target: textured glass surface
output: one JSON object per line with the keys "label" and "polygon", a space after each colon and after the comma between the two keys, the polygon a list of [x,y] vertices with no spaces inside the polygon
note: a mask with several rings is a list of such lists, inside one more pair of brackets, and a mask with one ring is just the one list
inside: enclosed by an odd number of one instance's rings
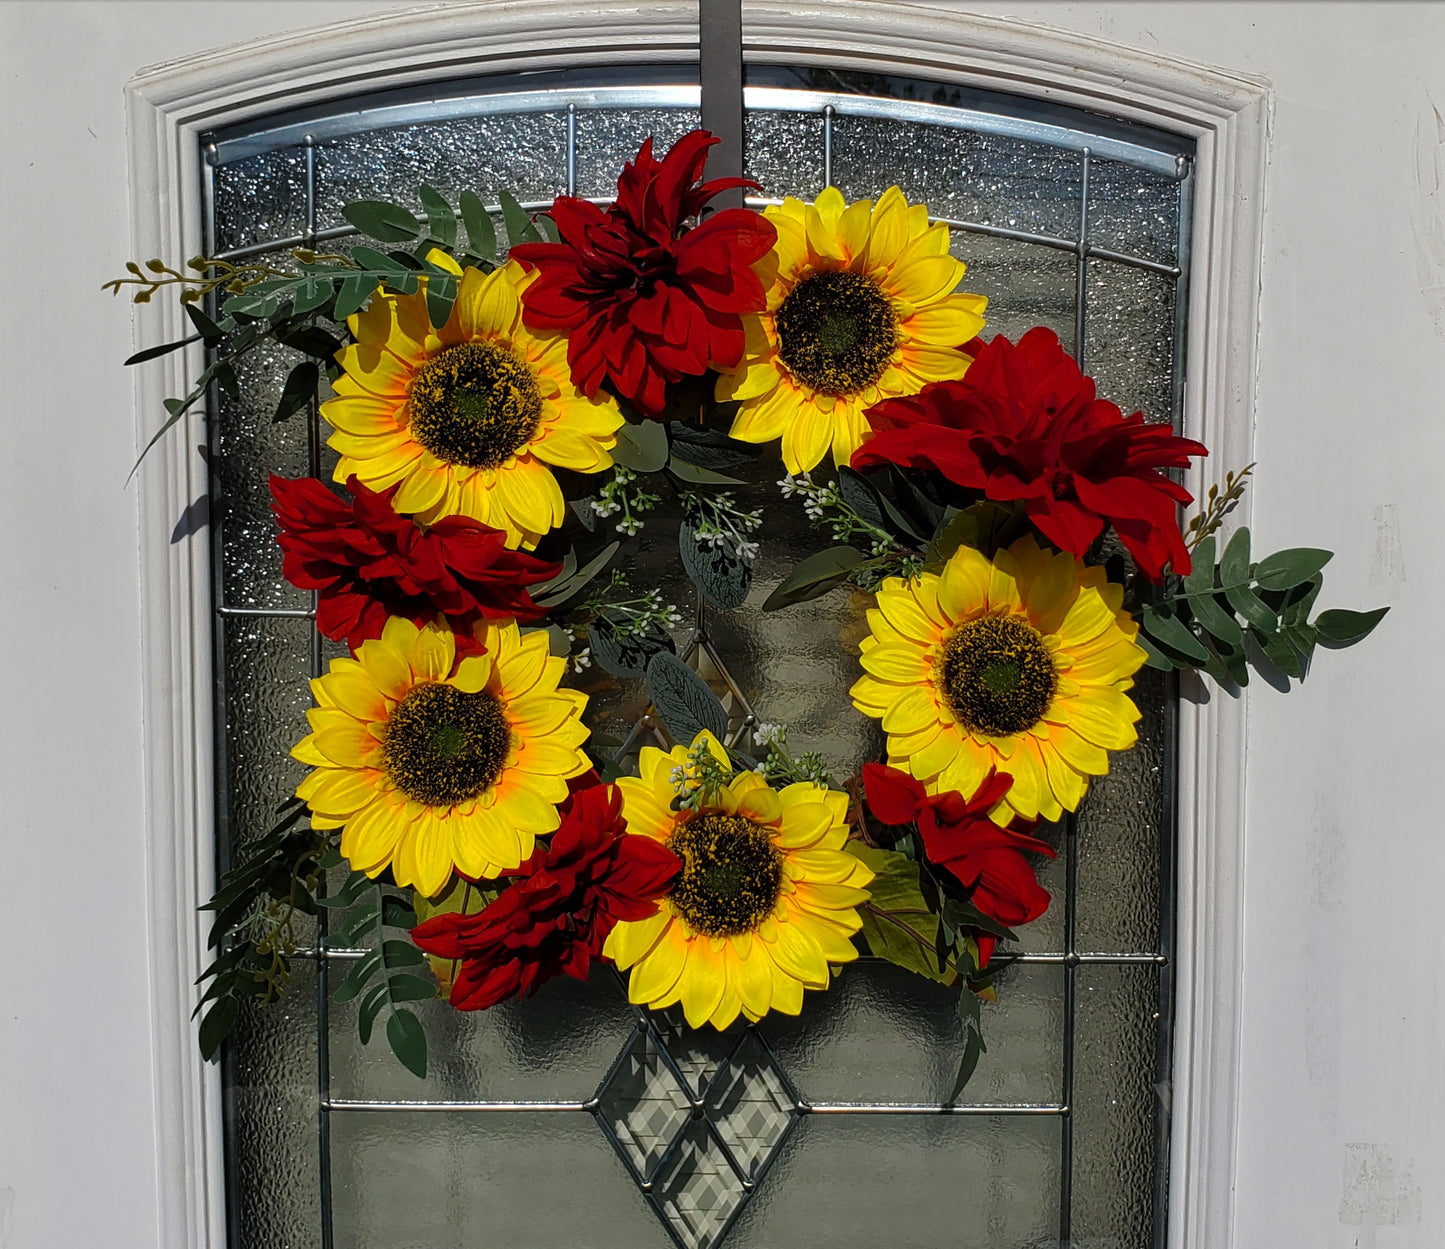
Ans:
{"label": "textured glass surface", "polygon": [[1086,334],[1086,371],[1095,378],[1099,395],[1119,405],[1126,415],[1141,409],[1147,420],[1168,423],[1172,418],[1172,367],[1175,285],[1173,278],[1143,269],[1092,258],[1087,267]]}
{"label": "textured glass surface", "polygon": [[1089,244],[1126,254],[1164,263],[1173,263],[1177,257],[1180,207],[1179,183],[1173,179],[1128,164],[1095,158],[1090,163]]}
{"label": "textured glass surface", "polygon": [[[760,1027],[805,1102],[828,1104],[940,1104],[948,1095],[958,1068],[964,1033],[954,1011],[957,992],[882,960],[866,959],[840,969],[836,982],[825,992],[807,995],[800,1017],[768,1017]],[[1010,966],[999,975],[999,1002],[983,1005],[983,1024],[989,1047],[959,1103],[1046,1103],[1058,1101],[1062,1055],[1062,971],[1056,966],[1030,964]]]}
{"label": "textured glass surface", "polygon": [[1165,718],[1174,712],[1165,695],[1165,675],[1147,668],[1140,670],[1131,696],[1144,716],[1138,726],[1140,742],[1134,750],[1110,755],[1110,775],[1095,781],[1080,811],[1078,822],[1078,896],[1076,945],[1083,952],[1151,952],[1158,949],[1160,912],[1160,827],[1164,820]]}
{"label": "textured glass surface", "polygon": [[576,164],[577,194],[584,197],[597,196],[611,198],[614,194],[623,162],[632,158],[649,135],[654,138],[654,155],[661,157],[678,137],[700,125],[700,114],[696,109],[644,108],[621,110],[588,110],[577,113],[577,160]]}
{"label": "textured glass surface", "polygon": [[1078,154],[1018,139],[892,119],[839,116],[834,123],[834,182],[848,199],[875,197],[892,182],[898,184],[911,203],[926,202],[932,215],[1062,238],[1077,239],[1081,212],[1082,160]]}
{"label": "textured glass surface", "polygon": [[275,824],[277,806],[290,796],[306,769],[288,756],[291,748],[308,730],[305,713],[313,704],[308,684],[310,623],[306,619],[231,617],[223,621],[226,676],[226,741],[229,820],[233,846],[240,846],[264,834]]}
{"label": "textured glass surface", "polygon": [[876,1246],[880,1249],[1056,1249],[1060,1121],[1055,1117],[830,1115],[804,1116],[726,1243],[729,1249],[787,1249],[794,1246]]}
{"label": "textured glass surface", "polygon": [[565,188],[565,112],[550,112],[483,116],[395,128],[344,137],[318,145],[316,156],[320,197],[318,210],[321,227],[346,224],[339,211],[346,202],[361,199],[388,199],[419,208],[416,195],[419,184],[431,185],[455,205],[461,190],[471,190],[487,203],[495,203],[498,191],[505,188],[523,202],[549,200]]}
{"label": "textured glass surface", "polygon": [[[524,1003],[509,1002],[482,1012],[458,1012],[441,1000],[412,1005],[427,1033],[431,1053],[427,1078],[419,1080],[395,1060],[379,1030],[367,1047],[357,1037],[356,1001],[331,1006],[332,1088],[337,1098],[396,1100],[584,1101],[592,1096],[634,1025],[635,1017],[614,974],[604,967],[586,984],[564,977],[544,985],[536,998]],[[339,961],[333,968],[333,982],[344,976],[350,965]]]}
{"label": "textured glass surface", "polygon": [[601,1243],[637,1249],[671,1249],[672,1242],[589,1113],[570,1111],[546,1113],[502,1112],[463,1113],[343,1112],[332,1117],[335,1249],[478,1249],[489,1246],[545,1249]]}
{"label": "textured glass surface", "polygon": [[266,1007],[244,1006],[229,1046],[227,1095],[231,1108],[232,1139],[229,1157],[236,1178],[230,1192],[233,1222],[240,1236],[230,1249],[318,1249],[320,1244],[319,1151],[317,1140],[317,1097],[314,964],[301,958],[293,963],[292,981],[286,999]]}
{"label": "textured glass surface", "polygon": [[759,194],[767,198],[780,198],[790,195],[809,200],[815,199],[824,187],[824,125],[822,116],[802,113],[749,111],[745,118],[745,164],[748,175],[762,185]]}
{"label": "textured glass surface", "polygon": [[1072,351],[1076,326],[1077,257],[1074,252],[954,229],[951,240],[951,253],[967,265],[962,289],[987,296],[985,339],[1001,334],[1016,342],[1028,329],[1038,325],[1054,330],[1066,350]]}
{"label": "textured glass surface", "polygon": [[215,237],[218,250],[228,250],[301,234],[306,226],[305,158],[303,148],[293,147],[264,153],[217,167],[214,175]]}
{"label": "textured glass surface", "polygon": [[221,528],[223,593],[228,606],[295,609],[310,606],[310,596],[290,586],[282,577],[282,553],[277,541],[268,480],[272,472],[288,477],[304,476],[308,466],[307,412],[302,410],[279,424],[272,419],[289,370],[304,356],[289,348],[269,343],[242,358],[236,368],[240,399],[222,394],[213,470],[214,520]]}
{"label": "textured glass surface", "polygon": [[1085,965],[1077,972],[1076,1049],[1072,1236],[1080,1246],[1106,1245],[1113,1249],[1148,1249],[1152,1242],[1152,1199],[1156,1154],[1156,1112],[1162,1087],[1154,1065],[1158,1017],[1158,971],[1148,966]]}

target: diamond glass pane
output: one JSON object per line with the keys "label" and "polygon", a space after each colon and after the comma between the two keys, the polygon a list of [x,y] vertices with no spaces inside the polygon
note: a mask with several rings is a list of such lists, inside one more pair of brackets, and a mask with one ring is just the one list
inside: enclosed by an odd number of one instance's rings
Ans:
{"label": "diamond glass pane", "polygon": [[[943,1114],[963,1042],[953,990],[869,957],[844,968],[830,992],[808,994],[801,1015],[695,1033],[672,1011],[641,1016],[612,971],[547,985],[535,999],[466,1015],[435,1001],[412,1004],[430,1035],[429,1075],[418,1081],[395,1062],[381,1037],[361,1045],[352,1001],[321,1006],[328,1101],[319,1099],[314,963],[298,961],[293,997],[278,1010],[246,1013],[227,1057],[233,1243],[249,1248],[596,1244],[597,1249],[775,1249],[821,1243],[1033,1249],[1063,1244],[1147,1247],[1163,1214],[1153,1198],[1160,1161],[1160,968],[1089,963],[1112,954],[1154,955],[1167,932],[1168,728],[1174,709],[1163,682],[1146,673],[1139,684],[1141,746],[1095,786],[1069,840],[1062,826],[1039,830],[1060,855],[1038,867],[1055,905],[998,952],[997,1001],[982,1007],[988,1048],[951,1114]],[[1179,265],[1180,184],[1122,162],[1091,159],[1057,146],[905,118],[851,115],[843,101],[831,124],[833,179],[848,197],[876,196],[893,183],[956,225],[950,247],[969,266],[963,289],[989,295],[987,336],[1047,325],[1073,350],[1079,324],[1101,393],[1154,419],[1176,419],[1178,316],[1175,275],[1146,267]],[[283,583],[266,485],[268,473],[331,475],[325,425],[270,420],[294,354],[277,351],[248,360],[213,415],[211,520],[225,618],[219,627],[223,857],[265,831],[304,771],[288,750],[305,731],[313,650],[308,598]],[[744,747],[744,714],[788,724],[794,751],[817,750],[840,780],[880,752],[880,730],[848,702],[868,596],[841,592],[773,614],[757,610],[790,566],[835,542],[774,488],[782,471],[771,449],[709,466],[740,478],[739,500],[764,513],[754,583],[745,608],[702,613],[675,554],[680,510],[665,504],[617,558],[636,589],[655,589],[683,615],[674,640],[726,700]],[[315,146],[315,227],[337,227],[348,198],[392,198],[415,206],[417,184],[543,203],[568,183],[567,112],[557,107],[436,120],[419,105],[413,123],[348,134],[329,126]],[[212,236],[219,251],[295,237],[307,229],[306,151],[294,145],[214,168]],[[576,192],[609,197],[620,165],[650,133],[661,151],[699,118],[640,87],[633,106],[576,110]],[[817,196],[825,181],[822,105],[748,114],[745,154],[765,197]],[[627,739],[648,707],[643,685],[591,668],[571,682],[589,695],[593,730]],[[1084,183],[1089,187],[1087,243],[1129,258],[1079,258]],[[829,89],[887,92],[888,82],[828,74]],[[1061,1206],[1064,1158],[1071,1157],[1072,1203]],[[352,963],[332,957],[333,986]],[[705,625],[705,648],[693,646],[695,620]],[[346,650],[323,642],[322,664]],[[1078,890],[1067,897],[1072,851]]]}

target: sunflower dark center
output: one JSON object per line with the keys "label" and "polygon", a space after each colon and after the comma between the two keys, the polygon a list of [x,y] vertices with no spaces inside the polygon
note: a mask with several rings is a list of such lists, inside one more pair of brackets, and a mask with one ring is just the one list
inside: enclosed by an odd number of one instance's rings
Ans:
{"label": "sunflower dark center", "polygon": [[886,370],[897,345],[897,320],[889,300],[876,283],[862,275],[845,271],[818,273],[803,280],[782,302],[775,315],[780,357],[791,372],[816,391],[839,396],[857,394],[875,383]]}
{"label": "sunflower dark center", "polygon": [[445,684],[430,683],[417,686],[398,703],[387,725],[383,745],[384,766],[390,779],[407,797],[430,806],[450,806],[479,796],[495,783],[508,757],[511,729],[499,702],[486,692],[467,693]]}
{"label": "sunflower dark center", "polygon": [[669,846],[684,862],[670,899],[675,910],[694,931],[709,936],[733,936],[754,930],[774,909],[783,883],[783,856],[765,829],[743,817],[719,814],[706,814],[678,827],[669,840]]}
{"label": "sunflower dark center", "polygon": [[430,360],[416,374],[410,396],[411,429],[414,439],[442,461],[473,468],[498,468],[531,440],[540,421],[542,401],[532,370],[513,352],[488,343],[466,343],[450,348]]}
{"label": "sunflower dark center", "polygon": [[936,668],[941,695],[962,724],[971,730],[991,736],[1009,736],[1030,729],[1042,719],[1054,697],[1058,680],[1057,669],[1040,633],[1029,624],[1012,616],[986,616],[961,624],[946,640]]}

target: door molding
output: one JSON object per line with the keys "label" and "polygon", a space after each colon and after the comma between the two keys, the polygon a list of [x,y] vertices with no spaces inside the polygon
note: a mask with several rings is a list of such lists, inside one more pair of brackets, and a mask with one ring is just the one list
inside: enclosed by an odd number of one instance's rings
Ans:
{"label": "door molding", "polygon": [[[880,0],[744,0],[743,52],[749,61],[853,68],[983,88],[1092,110],[1186,134],[1197,143],[1185,407],[1185,431],[1214,449],[1188,480],[1197,495],[1252,458],[1259,285],[1270,96],[1265,82],[1042,26]],[[197,1061],[192,1010],[205,957],[204,928],[195,908],[209,896],[214,882],[210,550],[204,535],[173,540],[178,518],[207,493],[204,416],[195,414],[151,451],[140,472],[149,955],[162,1249],[224,1249],[225,1210],[220,1074]],[[445,6],[370,16],[197,55],[140,71],[127,86],[132,247],[136,256],[186,257],[201,251],[201,134],[283,109],[498,71],[697,61],[697,5],[666,0],[470,0]],[[1180,706],[1176,1027],[1170,1197],[1170,1244],[1177,1249],[1227,1249],[1232,1244],[1242,948],[1246,703],[1196,688]],[[144,445],[168,395],[183,394],[204,366],[200,350],[190,348],[136,370],[136,448]],[[165,302],[138,321],[138,348],[183,337],[190,331],[179,306]]]}

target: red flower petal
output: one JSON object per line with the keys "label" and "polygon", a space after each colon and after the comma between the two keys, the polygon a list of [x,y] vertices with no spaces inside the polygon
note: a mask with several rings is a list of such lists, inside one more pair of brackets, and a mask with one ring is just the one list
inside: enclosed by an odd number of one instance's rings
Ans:
{"label": "red flower petal", "polygon": [[538,851],[518,870],[519,876],[478,914],[439,914],[416,927],[411,934],[418,947],[440,957],[461,960],[451,993],[451,1003],[460,1010],[483,1009],[509,997],[527,997],[557,974],[585,979],[615,923],[652,916],[682,864],[664,845],[648,837],[626,834],[620,792],[612,785],[573,788],[558,830],[547,849]]}
{"label": "red flower petal", "polygon": [[535,619],[546,613],[533,602],[527,588],[555,577],[561,565],[505,548],[505,534],[466,517],[447,517],[427,530],[392,508],[390,500],[396,489],[374,493],[353,476],[348,481],[351,500],[344,500],[315,478],[290,480],[273,475],[270,480],[286,578],[299,588],[318,590],[317,627],[333,640],[345,639],[354,652],[363,641],[379,636],[389,615],[403,616],[419,624],[439,619],[457,634],[459,652],[476,651],[473,627],[480,619],[508,617]]}
{"label": "red flower petal", "polygon": [[563,242],[524,244],[510,254],[541,273],[523,295],[524,317],[528,327],[569,332],[568,357],[573,383],[590,396],[605,384],[649,417],[664,415],[670,386],[710,368],[735,366],[743,352],[741,314],[763,309],[765,293],[751,267],[775,242],[775,227],[757,212],[728,208],[688,230],[685,226],[715,195],[734,187],[757,185],[746,178],[700,181],[709,147],[719,141],[704,130],[685,134],[661,160],[655,158],[649,138],[620,176],[616,201],[608,211],[574,197],[558,197],[550,212]]}
{"label": "red flower petal", "polygon": [[1036,326],[1015,345],[1001,335],[976,349],[974,362],[962,379],[932,384],[915,396],[885,400],[866,413],[874,433],[852,457],[855,469],[887,463],[940,473],[955,485],[1001,501],[1026,500],[1029,519],[1052,543],[1081,558],[1106,525],[1112,525],[1145,576],[1161,580],[1166,566],[1181,574],[1191,569],[1180,531],[1175,505],[1192,501],[1187,491],[1164,475],[1164,470],[1188,467],[1190,458],[1208,454],[1202,444],[1176,436],[1168,426],[1147,424],[1139,412],[1125,418],[1116,405],[1096,399],[1093,380],[1082,374],[1051,331]]}

